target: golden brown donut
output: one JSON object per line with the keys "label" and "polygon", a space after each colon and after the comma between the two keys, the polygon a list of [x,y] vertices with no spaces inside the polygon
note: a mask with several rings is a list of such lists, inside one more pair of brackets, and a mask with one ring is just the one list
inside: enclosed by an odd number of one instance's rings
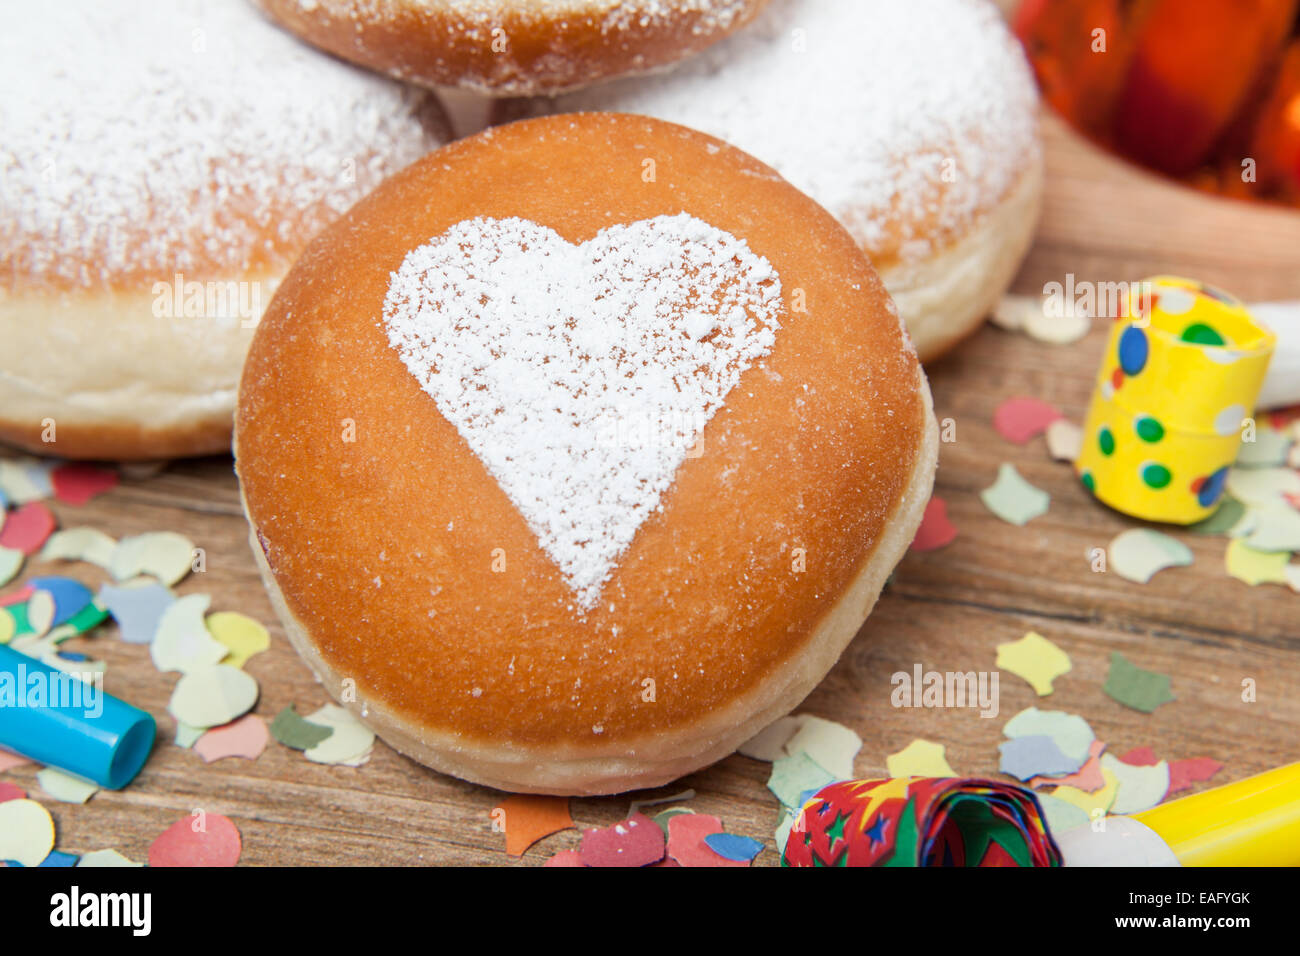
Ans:
{"label": "golden brown donut", "polygon": [[[915,532],[932,485],[938,445],[928,386],[889,297],[856,243],[830,215],[758,161],[714,138],[670,123],[620,114],[574,114],[501,126],[441,149],[388,180],[315,241],[287,276],[258,329],[244,370],[236,419],[236,459],[254,552],[289,638],[330,691],[399,751],[446,773],[507,790],[593,795],[661,784],[721,758],[807,696],[855,635]],[[717,386],[722,398],[701,428],[620,434],[603,445],[596,411],[608,400],[628,424],[644,413],[666,422],[674,393]],[[647,474],[667,479],[655,494],[633,479]]]}
{"label": "golden brown donut", "polygon": [[253,328],[283,274],[316,231],[388,175],[449,138],[444,115],[432,96],[329,58],[296,41],[243,1],[68,0],[34,7],[0,30],[0,181],[0,438],[32,451],[67,458],[150,459],[227,451],[239,371]]}
{"label": "golden brown donut", "polygon": [[414,83],[457,87],[489,95],[530,95],[574,89],[606,79],[663,68],[705,48],[747,23],[768,0],[256,0],[266,11],[298,36],[340,57]]}

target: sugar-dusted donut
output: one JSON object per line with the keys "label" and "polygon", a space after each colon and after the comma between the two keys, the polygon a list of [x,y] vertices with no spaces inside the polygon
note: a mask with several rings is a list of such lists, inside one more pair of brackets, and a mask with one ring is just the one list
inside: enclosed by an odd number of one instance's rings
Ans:
{"label": "sugar-dusted donut", "polygon": [[254,326],[284,272],[314,233],[383,178],[447,139],[442,112],[432,98],[321,55],[274,26],[243,1],[63,0],[31,6],[0,30],[0,338],[0,439],[61,457],[156,458],[227,450],[238,374]]}
{"label": "sugar-dusted donut", "polygon": [[455,87],[491,95],[532,95],[578,88],[602,80],[663,68],[720,40],[749,21],[768,0],[256,0],[270,14],[305,40],[348,60],[415,83]]}
{"label": "sugar-dusted donut", "polygon": [[257,330],[240,386],[235,454],[255,555],[289,638],[327,687],[394,747],[443,772],[516,792],[605,793],[663,783],[720,758],[805,698],[856,633],[916,530],[932,484],[938,443],[927,383],[888,294],[852,237],[827,213],[757,160],[705,134],[652,119],[616,114],[575,114],[504,125],[446,147],[391,178],[314,241],[286,278]]}
{"label": "sugar-dusted donut", "polygon": [[1023,54],[993,6],[983,0],[774,0],[753,25],[667,75],[624,80],[533,104],[503,104],[497,115],[507,118],[553,110],[614,110],[651,115],[700,129],[742,148],[773,167],[836,215],[863,246],[897,303],[924,361],[940,354],[977,327],[1014,276],[1036,225],[1042,187],[1042,162],[1037,130],[1037,93]]}

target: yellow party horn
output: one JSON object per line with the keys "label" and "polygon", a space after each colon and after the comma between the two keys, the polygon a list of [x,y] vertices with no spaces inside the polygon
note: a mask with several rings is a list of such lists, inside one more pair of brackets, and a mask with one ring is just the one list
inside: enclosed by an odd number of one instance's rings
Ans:
{"label": "yellow party horn", "polygon": [[1243,304],[1228,293],[1189,279],[1161,275],[1133,285],[1112,327],[1084,427],[1083,445],[1075,466],[1082,483],[1103,503],[1135,518],[1188,525],[1208,517],[1220,503],[1229,470],[1238,455],[1244,422],[1252,416],[1276,341],[1275,334],[1255,321]]}
{"label": "yellow party horn", "polygon": [[1295,763],[1242,780],[1181,798],[1134,815],[1104,818],[1104,830],[1085,825],[1055,835],[1066,866],[1300,866],[1300,763]]}

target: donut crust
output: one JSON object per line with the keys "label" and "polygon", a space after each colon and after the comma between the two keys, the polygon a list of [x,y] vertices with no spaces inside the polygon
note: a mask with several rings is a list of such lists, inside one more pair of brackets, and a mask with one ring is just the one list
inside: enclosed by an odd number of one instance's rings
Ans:
{"label": "donut crust", "polygon": [[[720,758],[806,697],[854,636],[917,528],[934,476],[937,436],[926,380],[888,294],[853,239],[826,212],[755,159],[709,136],[657,120],[618,114],[571,114],[498,127],[440,150],[393,177],[318,238],[286,278],[257,330],[241,384],[235,438],[237,465],[255,553],[289,637],[331,692],[398,749],[437,769],[505,790],[559,793],[608,793],[663,783]],[[770,355],[747,371],[701,434],[702,455],[684,460],[658,511],[641,525],[593,609],[586,614],[514,505],[389,346],[380,317],[389,277],[410,250],[465,218],[519,216],[579,243],[606,226],[685,211],[744,240],[777,269],[787,296],[802,289],[806,311],[788,310]],[[655,181],[644,181],[645,159],[655,159]],[[493,569],[496,549],[507,558],[504,571]]]}
{"label": "donut crust", "polygon": [[449,0],[382,0],[362,5],[358,0],[255,0],[273,19],[306,41],[337,56],[406,81],[428,86],[452,86],[486,95],[511,96],[559,93],[616,77],[660,70],[722,39],[752,20],[768,0],[536,0],[500,2],[453,2]]}

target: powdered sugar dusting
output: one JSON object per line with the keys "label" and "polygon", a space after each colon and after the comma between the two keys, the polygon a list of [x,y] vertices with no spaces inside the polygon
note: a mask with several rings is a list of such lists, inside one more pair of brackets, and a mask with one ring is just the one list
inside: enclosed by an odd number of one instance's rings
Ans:
{"label": "powdered sugar dusting", "polygon": [[530,220],[479,218],[463,221],[409,253],[390,281],[382,315],[388,338],[410,371],[514,503],[585,609],[590,609],[641,524],[656,510],[690,448],[747,368],[770,352],[783,314],[780,279],[768,260],[754,253],[745,241],[684,213],[610,227],[578,246]]}
{"label": "powdered sugar dusting", "polygon": [[755,155],[832,212],[871,254],[916,262],[933,254],[935,244],[960,236],[1011,189],[1040,153],[1036,127],[1037,93],[1022,52],[991,2],[970,0],[774,0],[753,24],[664,76],[622,80],[563,96],[554,101],[560,110],[617,110],[650,115],[706,131]]}
{"label": "powdered sugar dusting", "polygon": [[27,4],[6,18],[0,45],[0,283],[80,288],[169,280],[176,271],[223,279],[254,268],[284,268],[315,232],[389,175],[440,143],[443,135],[421,121],[436,118],[428,97],[318,53],[270,23],[244,0],[61,0]]}

